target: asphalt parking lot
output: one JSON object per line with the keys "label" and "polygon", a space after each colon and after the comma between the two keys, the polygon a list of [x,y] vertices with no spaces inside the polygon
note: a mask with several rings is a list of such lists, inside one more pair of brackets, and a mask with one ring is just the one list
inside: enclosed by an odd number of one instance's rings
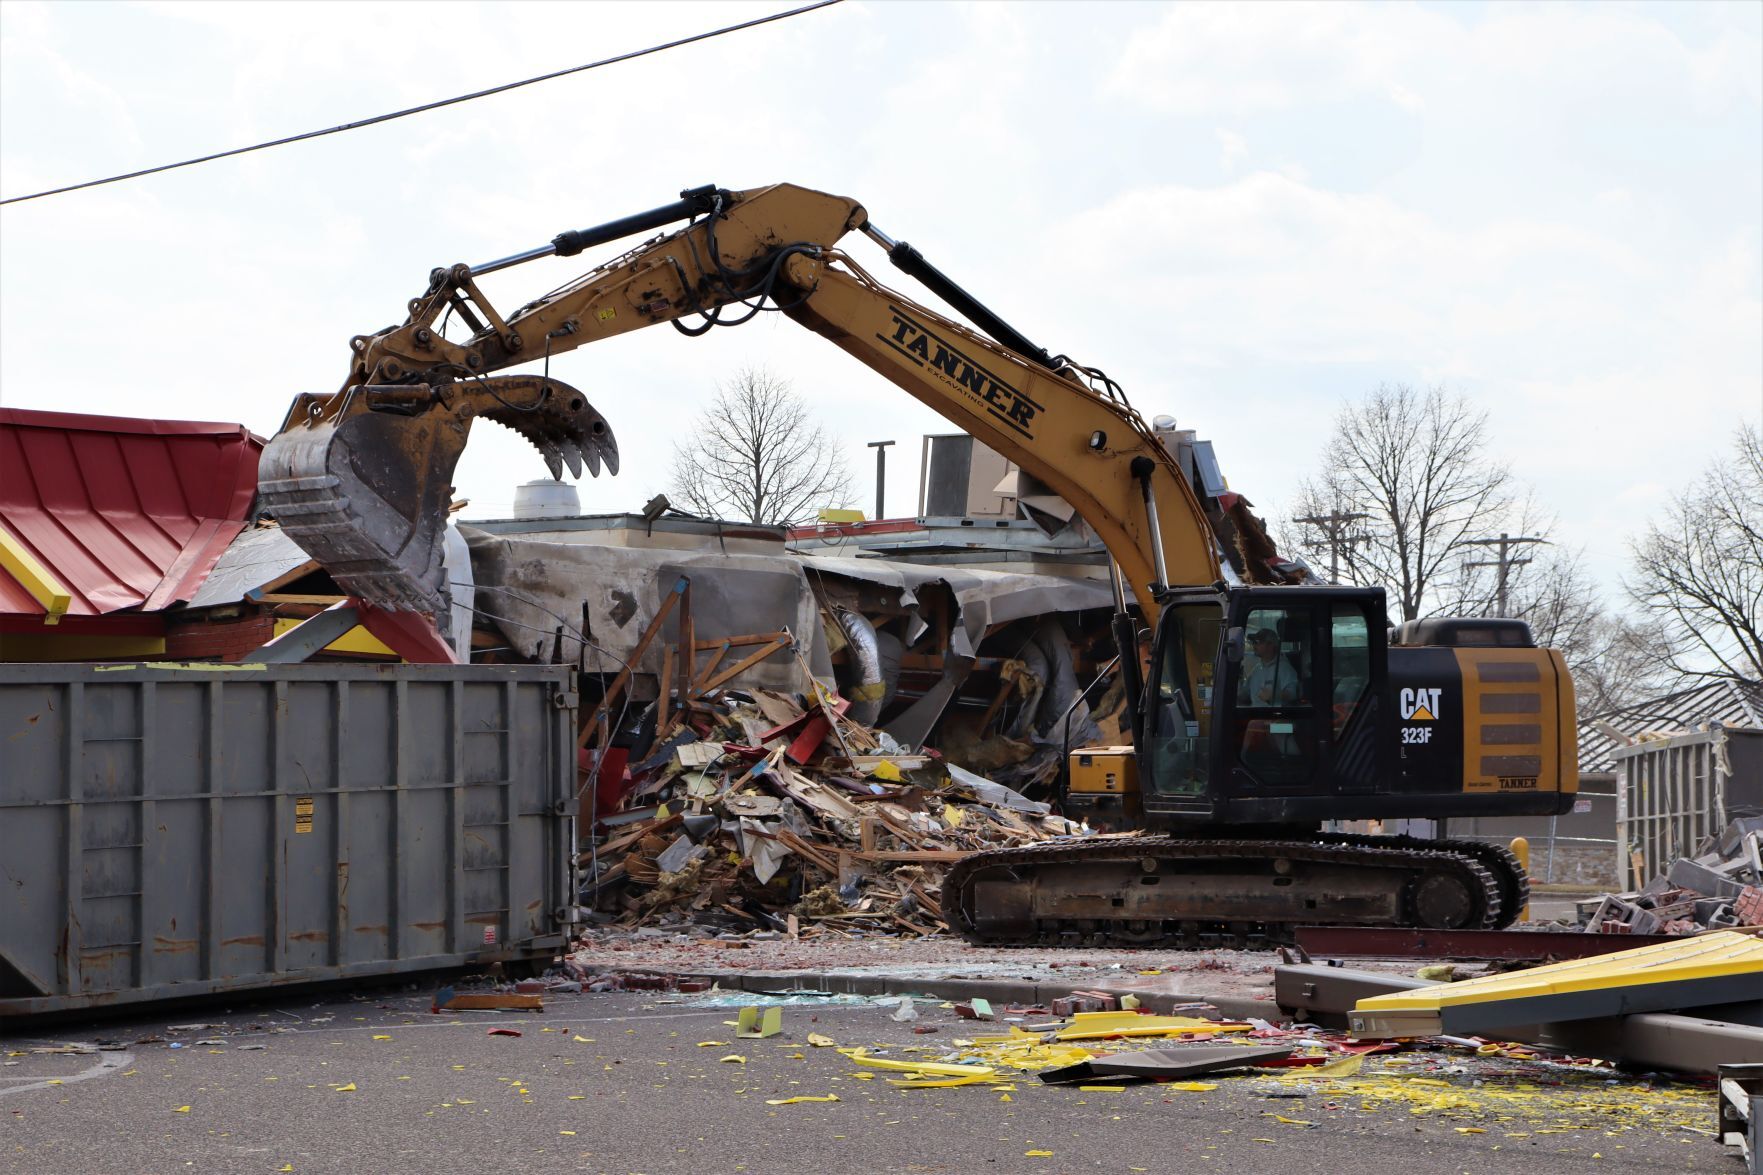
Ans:
{"label": "asphalt parking lot", "polygon": [[[0,1080],[0,1150],[9,1169],[31,1173],[154,1172],[580,1171],[617,1173],[1035,1172],[1224,1170],[1412,1175],[1417,1172],[1738,1171],[1740,1165],[1705,1133],[1713,1097],[1689,1086],[1660,1089],[1607,1073],[1429,1078],[1397,1088],[1422,1099],[1387,1103],[1374,1085],[1271,1096],[1263,1077],[1219,1077],[1194,1092],[1149,1083],[1104,1089],[1042,1086],[1031,1076],[960,1088],[896,1089],[879,1073],[866,1079],[834,1048],[809,1045],[810,1031],[844,1045],[942,1050],[973,1029],[930,1002],[916,1024],[894,1023],[879,1005],[786,1006],[781,1037],[737,1040],[732,1007],[689,1007],[683,998],[633,993],[548,996],[544,1013],[429,1014],[426,990],[303,998],[58,1026],[35,1035],[6,1037]],[[109,1051],[58,1053],[33,1050],[103,1041]],[[838,1099],[771,1105],[788,1097]]]}

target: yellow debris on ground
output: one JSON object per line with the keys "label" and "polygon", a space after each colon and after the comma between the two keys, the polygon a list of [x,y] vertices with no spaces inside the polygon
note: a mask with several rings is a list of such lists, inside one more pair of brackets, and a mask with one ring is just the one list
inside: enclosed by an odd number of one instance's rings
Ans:
{"label": "yellow debris on ground", "polygon": [[982,1075],[920,1079],[887,1079],[889,1084],[901,1088],[945,1088],[979,1084],[991,1084],[996,1078],[988,1074]]}
{"label": "yellow debris on ground", "polygon": [[768,1099],[766,1105],[786,1105],[802,1103],[818,1103],[837,1102],[841,1099],[835,1094],[822,1096],[815,1096],[801,1095],[778,1099]]}
{"label": "yellow debris on ground", "polygon": [[1142,1015],[1136,1012],[1101,1012],[1074,1014],[1070,1026],[1055,1033],[1055,1039],[1063,1041],[1098,1040],[1113,1037],[1129,1038],[1156,1037],[1194,1033],[1235,1033],[1251,1031],[1253,1026],[1247,1023],[1219,1022],[1197,1017]]}
{"label": "yellow debris on ground", "polygon": [[860,1066],[894,1071],[954,1077],[992,1077],[995,1071],[989,1066],[894,1060],[869,1056],[864,1048],[839,1049],[839,1052]]}
{"label": "yellow debris on ground", "polygon": [[1674,1134],[1683,1130],[1701,1128],[1711,1111],[1712,1094],[1696,1087],[1610,1082],[1608,1070],[1589,1069],[1582,1073],[1558,1067],[1548,1071],[1545,1085],[1520,1072],[1464,1074],[1455,1081],[1403,1072],[1403,1058],[1357,1058],[1365,1071],[1335,1076],[1316,1070],[1291,1069],[1261,1078],[1296,1084],[1321,1078],[1332,1097],[1339,1100],[1358,1099],[1358,1109],[1371,1112],[1388,1111],[1477,1123],[1467,1129],[1485,1129],[1487,1123],[1529,1126],[1533,1133],[1644,1128]]}

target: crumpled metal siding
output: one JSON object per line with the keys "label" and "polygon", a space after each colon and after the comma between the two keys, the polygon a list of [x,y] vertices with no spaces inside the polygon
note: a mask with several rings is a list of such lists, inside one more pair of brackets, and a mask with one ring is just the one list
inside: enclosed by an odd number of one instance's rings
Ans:
{"label": "crumpled metal siding", "polygon": [[560,945],[574,907],[573,867],[574,697],[568,672],[560,667],[338,664],[255,667],[0,665],[0,1017],[545,955]]}
{"label": "crumpled metal siding", "polygon": [[[264,442],[240,424],[147,420],[0,408],[0,521],[70,590],[69,616],[95,616],[152,603],[155,608],[189,598],[246,520],[255,494],[257,463]],[[0,570],[0,612],[41,616],[44,608]]]}

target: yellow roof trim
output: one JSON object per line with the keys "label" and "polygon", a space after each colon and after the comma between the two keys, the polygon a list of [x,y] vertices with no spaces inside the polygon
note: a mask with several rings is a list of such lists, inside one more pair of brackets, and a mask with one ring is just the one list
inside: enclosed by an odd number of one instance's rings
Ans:
{"label": "yellow roof trim", "polygon": [[[325,647],[325,651],[336,653],[354,653],[398,657],[397,653],[361,626],[356,625]],[[274,635],[278,637],[303,623],[303,619],[277,618],[274,627]]]}
{"label": "yellow roof trim", "polygon": [[45,610],[44,625],[56,625],[71,605],[71,591],[26,548],[22,541],[4,527],[0,525],[0,566],[17,581]]}
{"label": "yellow roof trim", "polygon": [[1756,974],[1763,980],[1763,937],[1727,931],[1538,967],[1522,971],[1365,998],[1357,1002],[1355,1012],[1429,1011],[1501,1000],[1580,993],[1620,987]]}

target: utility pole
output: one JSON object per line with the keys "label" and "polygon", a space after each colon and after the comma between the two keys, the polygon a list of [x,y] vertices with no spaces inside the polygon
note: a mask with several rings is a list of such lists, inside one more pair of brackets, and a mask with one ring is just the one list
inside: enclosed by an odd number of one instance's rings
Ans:
{"label": "utility pole", "polygon": [[1540,537],[1511,536],[1503,531],[1498,537],[1466,541],[1466,545],[1492,546],[1499,548],[1495,560],[1465,563],[1464,568],[1497,567],[1497,592],[1496,615],[1500,617],[1508,617],[1508,576],[1509,568],[1533,562],[1528,558],[1512,558],[1510,552],[1523,544],[1549,544],[1549,540]]}
{"label": "utility pole", "polygon": [[1365,540],[1365,535],[1346,534],[1343,529],[1350,523],[1368,518],[1369,514],[1361,512],[1344,512],[1337,508],[1326,515],[1316,515],[1295,519],[1298,523],[1318,526],[1327,533],[1330,553],[1330,583],[1339,583],[1339,562],[1342,545],[1350,550],[1352,546]]}
{"label": "utility pole", "polygon": [[869,442],[868,447],[875,448],[877,452],[876,479],[876,494],[875,519],[880,521],[884,516],[885,488],[885,449],[895,444],[893,440]]}

